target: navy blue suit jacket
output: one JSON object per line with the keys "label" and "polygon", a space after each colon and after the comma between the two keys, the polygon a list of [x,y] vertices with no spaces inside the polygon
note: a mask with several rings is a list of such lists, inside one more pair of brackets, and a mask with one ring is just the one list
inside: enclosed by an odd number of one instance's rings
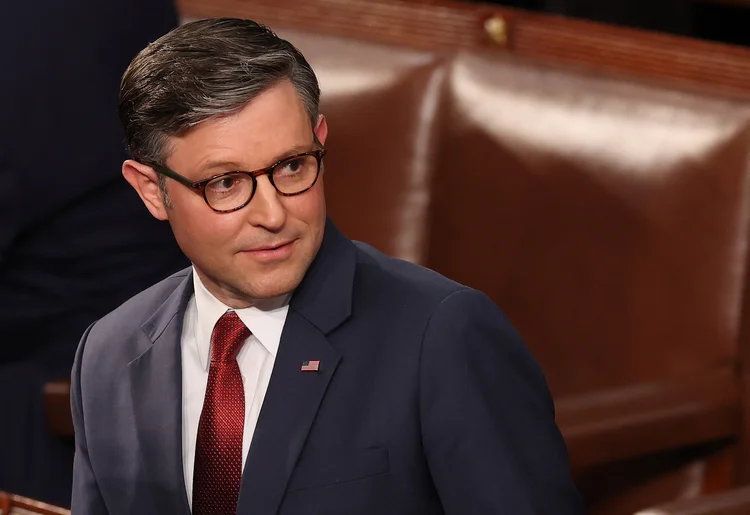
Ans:
{"label": "navy blue suit jacket", "polygon": [[[578,515],[583,511],[570,475],[566,449],[554,419],[553,405],[541,371],[508,320],[486,296],[413,264],[389,258],[370,247],[347,240],[329,222],[321,251],[293,296],[267,394],[246,462],[237,513],[251,515],[414,515],[447,514]],[[92,326],[82,339],[74,366],[72,402],[77,438],[72,515],[115,514],[189,514],[182,468],[180,338],[185,308],[193,292],[189,269],[146,290]],[[301,363],[308,360],[320,360],[319,372],[300,372]]]}

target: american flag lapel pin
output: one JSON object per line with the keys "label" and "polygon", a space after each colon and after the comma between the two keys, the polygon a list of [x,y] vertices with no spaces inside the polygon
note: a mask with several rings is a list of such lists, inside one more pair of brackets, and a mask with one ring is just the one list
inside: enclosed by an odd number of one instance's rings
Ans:
{"label": "american flag lapel pin", "polygon": [[312,371],[316,372],[319,371],[320,361],[318,360],[312,360],[310,361],[305,361],[303,362],[301,367],[301,371],[305,372]]}

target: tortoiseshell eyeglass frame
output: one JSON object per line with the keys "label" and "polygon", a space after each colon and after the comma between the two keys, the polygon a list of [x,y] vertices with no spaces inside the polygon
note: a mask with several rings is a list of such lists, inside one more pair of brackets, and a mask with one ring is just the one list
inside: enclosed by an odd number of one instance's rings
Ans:
{"label": "tortoiseshell eyeglass frame", "polygon": [[[214,211],[220,213],[229,213],[237,211],[248,205],[253,198],[257,189],[257,177],[264,175],[268,176],[270,182],[279,194],[287,197],[299,195],[308,191],[317,183],[322,167],[322,160],[326,153],[326,149],[321,147],[317,149],[301,153],[286,157],[267,167],[253,171],[230,171],[215,175],[205,179],[194,182],[168,168],[158,165],[152,165],[155,171],[176,181],[202,196],[207,205]],[[239,206],[229,210],[220,210],[213,207],[209,202],[206,195],[206,187],[208,183],[226,176],[236,174],[244,174],[249,176],[252,181],[252,192],[249,198]],[[287,162],[305,156],[314,156],[317,161],[317,172],[315,178],[309,187],[297,192],[291,193],[285,193],[279,190],[273,179],[273,172],[281,165]]]}

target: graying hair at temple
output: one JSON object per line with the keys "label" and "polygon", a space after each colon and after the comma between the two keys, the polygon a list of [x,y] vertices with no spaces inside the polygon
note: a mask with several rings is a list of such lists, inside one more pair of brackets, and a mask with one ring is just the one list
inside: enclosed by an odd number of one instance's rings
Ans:
{"label": "graying hair at temple", "polygon": [[[189,22],[175,29],[149,45],[135,57],[125,72],[121,81],[118,112],[124,130],[128,149],[134,159],[144,164],[164,166],[168,156],[167,137],[183,135],[192,127],[208,119],[234,114],[259,94],[284,80],[290,80],[296,88],[314,127],[318,115],[320,91],[317,79],[312,69],[301,53],[289,42],[280,38],[267,27],[248,20],[225,18]],[[164,180],[160,175],[160,182],[164,192]]]}

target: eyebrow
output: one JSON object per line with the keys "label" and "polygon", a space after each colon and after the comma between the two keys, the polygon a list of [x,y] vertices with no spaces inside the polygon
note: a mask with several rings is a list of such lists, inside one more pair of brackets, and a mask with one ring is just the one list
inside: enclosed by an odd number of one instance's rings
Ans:
{"label": "eyebrow", "polygon": [[[198,169],[198,173],[202,175],[207,172],[219,168],[224,168],[228,171],[251,171],[249,170],[243,170],[241,165],[235,161],[227,160],[209,160]],[[315,146],[315,142],[306,144],[296,145],[283,153],[274,157],[267,166],[271,166],[289,157],[309,151]],[[257,168],[254,170],[266,168],[265,166],[261,168]]]}

